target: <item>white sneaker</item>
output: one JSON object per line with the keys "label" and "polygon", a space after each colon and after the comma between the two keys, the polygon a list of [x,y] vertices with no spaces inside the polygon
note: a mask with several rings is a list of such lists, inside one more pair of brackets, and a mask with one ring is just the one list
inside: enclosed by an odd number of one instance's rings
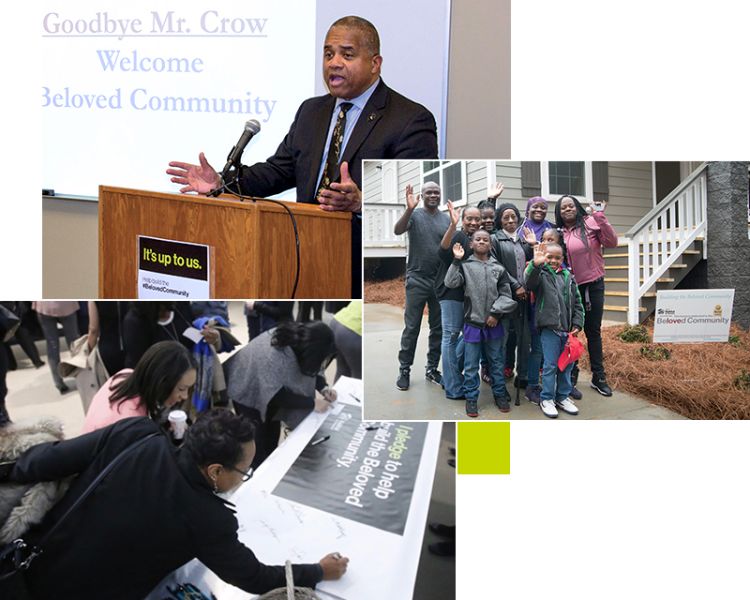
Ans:
{"label": "white sneaker", "polygon": [[544,415],[550,418],[558,418],[558,412],[555,406],[555,403],[551,400],[542,400],[539,405]]}
{"label": "white sneaker", "polygon": [[572,415],[576,415],[580,412],[576,405],[572,402],[570,398],[566,398],[560,401],[555,401],[555,405],[561,410],[566,413]]}

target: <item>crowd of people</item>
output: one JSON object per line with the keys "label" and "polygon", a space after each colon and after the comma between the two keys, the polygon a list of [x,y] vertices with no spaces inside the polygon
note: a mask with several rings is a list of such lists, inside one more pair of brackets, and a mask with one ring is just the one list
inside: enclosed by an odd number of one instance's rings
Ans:
{"label": "crowd of people", "polygon": [[[477,418],[481,381],[490,385],[496,406],[502,413],[510,412],[511,398],[505,380],[513,379],[513,387],[525,390],[524,396],[550,418],[558,417],[558,410],[574,415],[579,413],[575,402],[584,396],[578,388],[578,360],[558,361],[563,354],[572,355],[571,347],[580,352],[577,334],[584,330],[591,367],[591,387],[604,397],[613,395],[604,370],[601,329],[604,306],[604,261],[602,249],[618,245],[618,235],[605,216],[605,202],[592,202],[587,210],[575,196],[563,195],[555,204],[553,221],[548,221],[549,201],[539,196],[528,199],[524,215],[512,202],[497,204],[504,187],[500,181],[490,187],[487,198],[476,206],[466,205],[460,212],[449,199],[446,210],[441,210],[441,190],[437,182],[425,182],[419,196],[409,184],[406,188],[406,209],[393,228],[396,235],[408,234],[404,323],[399,354],[399,372],[395,387],[402,391],[409,390],[412,365],[425,306],[428,312],[429,332],[425,380],[441,386],[449,400],[465,401],[466,415]],[[442,358],[442,372],[437,369]]]}
{"label": "crowd of people", "polygon": [[[171,571],[195,556],[226,581],[255,594],[285,585],[284,567],[264,566],[237,538],[237,522],[226,496],[247,479],[279,443],[282,422],[291,430],[312,411],[327,412],[337,395],[324,373],[333,360],[338,362],[337,375],[361,376],[361,300],[325,305],[332,313],[326,321],[309,320],[309,310],[301,310],[295,320],[292,302],[248,302],[244,305],[250,340],[242,348],[231,333],[227,302],[38,302],[26,305],[27,315],[37,315],[47,342],[47,364],[64,367],[68,354],[59,359],[59,322],[71,348],[79,345],[89,360],[79,370],[90,370],[95,362],[103,380],[88,401],[83,398],[85,417],[82,433],[56,443],[28,444],[40,428],[18,429],[8,415],[0,429],[0,482],[12,484],[0,486],[0,524],[17,523],[13,529],[0,528],[0,545],[18,537],[18,511],[41,515],[20,532],[33,544],[43,540],[44,553],[34,560],[24,579],[14,578],[13,585],[22,585],[34,597],[142,597]],[[313,586],[324,579],[338,579],[346,571],[347,559],[333,552],[314,564],[293,566],[298,585]],[[115,472],[86,502],[86,510],[65,514],[97,476],[125,449],[132,447]],[[123,561],[140,551],[153,557],[124,580],[117,573]],[[48,481],[67,481],[54,492],[34,495],[29,490]],[[69,389],[58,367],[53,383],[62,394]],[[187,431],[178,431],[173,418],[178,412],[186,415]],[[94,558],[105,553],[114,559],[105,568]],[[157,526],[160,532],[157,541],[147,534]],[[12,355],[6,342],[1,350],[4,358]],[[46,511],[30,504],[44,500]],[[22,492],[9,501],[8,490]],[[82,327],[88,327],[88,334],[77,336]],[[235,350],[225,361],[218,356]],[[126,509],[129,519],[117,518]],[[89,565],[99,565],[93,574]],[[151,488],[159,494],[143,493]]]}

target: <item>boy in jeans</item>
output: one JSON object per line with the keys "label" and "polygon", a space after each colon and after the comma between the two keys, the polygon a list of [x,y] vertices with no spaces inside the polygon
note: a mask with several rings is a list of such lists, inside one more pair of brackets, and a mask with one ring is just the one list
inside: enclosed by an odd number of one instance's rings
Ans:
{"label": "boy in jeans", "polygon": [[572,389],[571,378],[572,362],[562,371],[557,370],[558,359],[567,341],[568,335],[577,335],[583,327],[584,311],[577,285],[571,272],[562,266],[563,256],[561,245],[554,243],[540,243],[535,247],[533,260],[526,268],[526,285],[528,290],[533,291],[536,297],[535,322],[540,334],[543,358],[542,386],[540,408],[545,416],[555,419],[558,415],[557,408],[572,415],[578,415],[578,409],[569,397]]}
{"label": "boy in jeans", "polygon": [[480,229],[473,233],[470,244],[473,254],[463,263],[464,250],[460,242],[453,245],[454,260],[448,269],[444,282],[447,288],[464,288],[464,395],[466,399],[466,414],[471,417],[477,417],[480,380],[478,369],[480,356],[485,350],[493,380],[492,388],[495,402],[501,412],[510,412],[510,396],[506,388],[503,372],[506,332],[501,323],[503,316],[512,313],[516,307],[516,303],[512,298],[510,280],[504,267],[490,255],[491,242],[489,232]]}

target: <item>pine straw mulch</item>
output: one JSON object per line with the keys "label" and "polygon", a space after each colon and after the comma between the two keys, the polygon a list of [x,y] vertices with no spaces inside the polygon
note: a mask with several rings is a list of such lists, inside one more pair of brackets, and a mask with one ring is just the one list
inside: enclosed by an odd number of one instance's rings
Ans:
{"label": "pine straw mulch", "polygon": [[[613,387],[647,399],[691,419],[750,419],[750,333],[733,324],[729,336],[737,336],[736,345],[730,343],[646,344],[638,342],[626,343],[618,338],[618,334],[624,330],[625,326],[614,326],[602,328],[604,359],[608,381]],[[644,344],[652,348],[662,346],[672,353],[668,360],[649,360],[641,355],[641,348]],[[744,370],[745,375],[743,389],[736,386],[737,378],[742,376]],[[653,334],[653,321],[646,324],[650,340]],[[589,368],[587,356],[581,360],[581,366]]]}
{"label": "pine straw mulch", "polygon": [[364,286],[364,296],[365,302],[372,303],[381,303],[388,304],[404,308],[405,304],[405,279],[403,276],[395,279],[383,281],[365,281]]}

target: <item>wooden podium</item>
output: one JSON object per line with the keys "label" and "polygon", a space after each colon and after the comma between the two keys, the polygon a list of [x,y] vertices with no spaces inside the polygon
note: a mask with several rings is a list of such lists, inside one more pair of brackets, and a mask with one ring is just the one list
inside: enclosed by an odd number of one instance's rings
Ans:
{"label": "wooden podium", "polygon": [[[283,299],[291,297],[296,269],[295,235],[289,214],[282,207],[270,202],[242,200],[224,194],[218,198],[164,193],[100,186],[99,191],[99,294],[101,298],[137,298],[138,251],[137,240],[139,235],[211,246],[212,297],[220,299]],[[351,298],[351,213],[327,212],[312,204],[285,202],[296,218],[300,245],[300,278],[295,298],[304,299]]]}

